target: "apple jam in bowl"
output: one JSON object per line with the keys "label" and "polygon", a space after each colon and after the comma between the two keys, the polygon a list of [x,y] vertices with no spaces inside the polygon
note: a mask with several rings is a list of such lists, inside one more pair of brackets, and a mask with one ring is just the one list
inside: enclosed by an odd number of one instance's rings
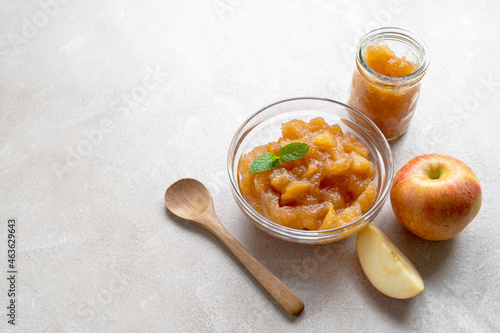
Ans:
{"label": "apple jam in bowl", "polygon": [[[251,116],[237,131],[231,143],[228,155],[228,168],[232,193],[238,205],[249,219],[265,232],[282,239],[299,243],[316,244],[338,241],[354,234],[375,218],[380,211],[389,193],[393,174],[393,163],[390,148],[384,136],[374,123],[361,113],[342,103],[333,100],[318,98],[296,98],[278,102],[268,106]],[[281,167],[257,173],[248,173],[251,162],[263,153],[278,153],[280,148],[292,142],[303,142],[309,144],[309,150],[304,157],[291,161],[281,161]]]}

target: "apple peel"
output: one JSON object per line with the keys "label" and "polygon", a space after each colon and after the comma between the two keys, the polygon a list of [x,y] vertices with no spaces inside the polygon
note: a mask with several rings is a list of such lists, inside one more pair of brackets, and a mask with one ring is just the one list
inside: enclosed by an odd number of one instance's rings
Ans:
{"label": "apple peel", "polygon": [[390,193],[391,204],[395,215],[400,223],[410,232],[426,240],[435,241],[448,240],[458,235],[474,220],[480,210],[482,199],[481,186],[479,180],[469,166],[455,158],[442,154],[426,154],[415,157],[403,166],[394,177]]}
{"label": "apple peel", "polygon": [[365,274],[374,287],[382,293],[388,296],[399,299],[405,299],[413,297],[417,295],[424,290],[424,284],[420,274],[412,263],[380,229],[372,225],[368,225],[359,232],[356,239],[356,247],[360,263]]}

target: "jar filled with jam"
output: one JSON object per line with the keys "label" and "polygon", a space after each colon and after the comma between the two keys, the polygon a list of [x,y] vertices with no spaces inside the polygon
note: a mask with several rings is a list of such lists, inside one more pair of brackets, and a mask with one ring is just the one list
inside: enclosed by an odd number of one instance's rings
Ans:
{"label": "jar filled with jam", "polygon": [[405,133],[409,126],[415,111],[420,92],[420,86],[421,80],[425,74],[429,64],[429,53],[427,47],[418,37],[407,31],[395,28],[382,28],[373,31],[364,36],[358,45],[356,53],[356,67],[354,71],[348,104],[363,113],[375,123],[388,140],[395,139]]}

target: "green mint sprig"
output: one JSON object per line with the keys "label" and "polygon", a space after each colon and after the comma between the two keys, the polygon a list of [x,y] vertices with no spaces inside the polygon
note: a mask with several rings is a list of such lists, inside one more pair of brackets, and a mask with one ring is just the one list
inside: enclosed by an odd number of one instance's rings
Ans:
{"label": "green mint sprig", "polygon": [[300,142],[293,142],[287,145],[286,145],[279,150],[279,156],[272,153],[265,153],[256,158],[251,164],[249,169],[249,173],[256,173],[273,169],[275,167],[279,169],[281,166],[281,162],[280,158],[284,161],[291,161],[296,160],[306,155],[310,147],[308,144]]}

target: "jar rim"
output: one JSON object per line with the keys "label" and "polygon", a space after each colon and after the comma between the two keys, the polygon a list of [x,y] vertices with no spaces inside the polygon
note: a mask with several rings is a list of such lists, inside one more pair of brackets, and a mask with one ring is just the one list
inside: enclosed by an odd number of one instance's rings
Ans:
{"label": "jar rim", "polygon": [[[413,33],[403,29],[392,27],[386,27],[382,28],[376,29],[366,34],[360,41],[357,46],[356,59],[363,69],[376,78],[386,83],[395,83],[401,81],[411,82],[420,80],[426,72],[430,62],[430,53],[425,43]],[[381,36],[387,38],[394,38],[412,45],[420,52],[421,59],[419,68],[414,72],[406,76],[394,77],[381,74],[372,69],[364,60],[362,52],[365,47]]]}

